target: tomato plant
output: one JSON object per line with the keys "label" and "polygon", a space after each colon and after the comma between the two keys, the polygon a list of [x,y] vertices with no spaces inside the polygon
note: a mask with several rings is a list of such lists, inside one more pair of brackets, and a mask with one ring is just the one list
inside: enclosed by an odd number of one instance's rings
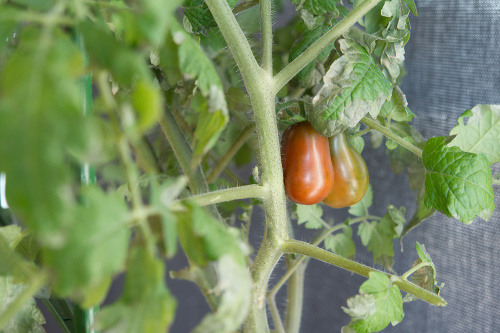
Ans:
{"label": "tomato plant", "polygon": [[[500,185],[499,174],[492,175],[491,166],[500,161],[500,106],[479,105],[461,115],[451,132],[425,139],[411,119],[415,117],[399,84],[404,78],[404,48],[410,37],[410,16],[417,14],[414,0],[314,1],[290,0],[297,10],[292,20],[273,30],[273,6],[279,10],[279,0],[116,0],[110,1],[0,0],[0,332],[42,332],[45,320],[38,306],[65,332],[141,332],[188,331],[183,322],[194,323],[193,332],[214,333],[298,333],[301,327],[307,264],[312,258],[367,278],[339,310],[345,312],[345,332],[375,332],[404,320],[403,302],[417,301],[445,307],[436,267],[424,245],[416,242],[416,261],[401,274],[393,268],[395,242],[436,212],[468,224],[478,217],[488,221],[495,209],[494,185]],[[382,149],[396,172],[407,171],[415,214],[407,219],[406,210],[369,185],[364,161],[345,139],[346,130],[358,138],[352,144],[360,148],[369,132],[372,150]],[[176,280],[186,280],[210,305],[197,322],[176,320],[194,312]],[[329,216],[337,212],[321,202],[330,190],[333,169],[333,198],[326,198],[327,204],[345,208],[346,220],[336,221]],[[367,266],[354,260],[360,246],[374,256]],[[291,125],[283,135],[283,162],[280,147],[281,124]],[[371,179],[384,179],[379,170],[371,170]],[[310,238],[300,226],[318,231]],[[285,272],[274,269],[283,259]],[[286,296],[286,302],[276,302],[277,294]]]}
{"label": "tomato plant", "polygon": [[334,187],[328,195],[323,201],[327,205],[334,208],[341,208],[353,205],[360,201],[366,193],[369,183],[369,179],[368,170],[365,162],[363,158],[351,145],[345,131],[330,138],[329,139],[330,154],[334,172]]}
{"label": "tomato plant", "polygon": [[290,200],[300,204],[309,205],[318,203],[324,199],[330,192],[333,186],[334,176],[332,161],[329,156],[330,152],[328,139],[322,136],[316,132],[310,123],[306,122],[302,122],[289,126],[283,134],[282,138],[281,151],[284,179],[285,191]]}

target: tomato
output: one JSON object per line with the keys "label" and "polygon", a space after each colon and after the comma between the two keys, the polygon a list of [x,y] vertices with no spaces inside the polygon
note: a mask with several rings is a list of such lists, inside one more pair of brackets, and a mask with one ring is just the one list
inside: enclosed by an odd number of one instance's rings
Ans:
{"label": "tomato", "polygon": [[330,192],[333,186],[334,177],[332,164],[330,154],[328,139],[317,133],[309,122],[301,122],[288,127],[283,134],[282,141],[282,148],[281,153],[284,178],[285,191],[289,199],[297,203],[305,205],[315,204],[322,201]]}
{"label": "tomato", "polygon": [[327,205],[334,208],[340,208],[350,206],[360,201],[366,193],[369,183],[369,177],[367,167],[365,161],[361,156],[350,144],[345,131],[335,136],[329,138],[330,151],[334,173],[334,187],[327,197],[322,201]]}

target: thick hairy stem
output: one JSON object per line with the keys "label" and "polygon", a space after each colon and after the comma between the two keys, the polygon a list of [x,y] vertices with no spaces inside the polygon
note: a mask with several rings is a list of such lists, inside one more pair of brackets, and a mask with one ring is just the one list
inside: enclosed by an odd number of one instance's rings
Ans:
{"label": "thick hairy stem", "polygon": [[394,284],[407,293],[411,294],[433,305],[440,306],[446,306],[446,301],[441,297],[412,283],[405,280],[400,277],[383,272],[345,258],[307,243],[294,240],[288,240],[281,247],[284,253],[293,253],[302,254],[318,260],[323,261],[363,276],[368,277],[370,272],[377,272],[385,274],[392,279]]}
{"label": "thick hairy stem", "polygon": [[262,37],[261,36],[262,44],[262,67],[268,74],[272,75],[272,42],[273,44],[272,28],[271,0],[260,0],[261,27]]}
{"label": "thick hairy stem", "polygon": [[[264,199],[265,223],[265,230],[264,237],[251,269],[254,284],[250,314],[245,324],[245,331],[263,333],[269,332],[265,307],[265,296],[270,275],[281,255],[279,247],[288,237],[287,214],[280,154],[279,135],[276,122],[272,75],[258,66],[249,44],[225,0],[205,0],[224,37],[237,64],[243,79],[253,107],[260,151],[259,169],[262,173],[261,181],[269,190],[269,195]],[[267,37],[269,32],[263,32]]]}
{"label": "thick hairy stem", "polygon": [[324,35],[314,43],[306,50],[289,64],[280,72],[274,77],[274,82],[273,91],[275,94],[299,72],[305,66],[318,56],[321,51],[322,51],[362,18],[366,13],[380,2],[382,0],[365,0],[353,10],[343,19]]}

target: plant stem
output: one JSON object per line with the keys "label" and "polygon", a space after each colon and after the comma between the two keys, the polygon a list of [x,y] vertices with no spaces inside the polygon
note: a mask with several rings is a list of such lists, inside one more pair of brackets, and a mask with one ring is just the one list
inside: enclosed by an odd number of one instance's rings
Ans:
{"label": "plant stem", "polygon": [[285,68],[273,77],[273,96],[303,68],[314,59],[329,45],[337,39],[342,34],[355,24],[371,9],[382,0],[366,0],[354,9],[344,18],[300,55],[285,67]]}
{"label": "plant stem", "polygon": [[434,263],[426,262],[422,262],[417,265],[413,267],[401,276],[401,279],[406,280],[407,280],[410,275],[411,275],[419,269],[426,266],[430,266],[432,267],[434,272],[435,272],[435,268],[433,264]]}
{"label": "plant stem", "polygon": [[270,75],[272,75],[272,45],[273,41],[272,28],[271,0],[260,0],[261,31],[262,51],[262,69]]}
{"label": "plant stem", "polygon": [[[300,329],[302,309],[303,307],[303,297],[304,289],[305,271],[307,266],[307,262],[300,262],[296,264],[299,259],[292,260],[289,255],[286,260],[288,269],[290,269],[292,265],[295,267],[293,273],[290,277],[287,284],[287,303],[285,315],[285,333],[299,333]],[[300,257],[304,259],[304,256]]]}
{"label": "plant stem", "polygon": [[279,311],[276,304],[275,298],[271,298],[273,299],[268,299],[268,304],[270,311],[274,324],[275,329],[274,330],[275,333],[285,333],[285,331],[280,315]]}
{"label": "plant stem", "polygon": [[228,150],[224,156],[219,161],[215,166],[207,177],[207,182],[212,183],[220,174],[226,167],[235,155],[239,150],[247,141],[255,131],[255,125],[249,125],[241,134],[238,138]]}
{"label": "plant stem", "polygon": [[243,1],[238,4],[234,7],[232,11],[235,15],[241,12],[251,8],[259,4],[259,0],[246,0],[248,1]]}
{"label": "plant stem", "polygon": [[494,178],[493,179],[493,185],[500,185],[500,179]]}
{"label": "plant stem", "polygon": [[175,201],[171,203],[170,208],[172,210],[183,210],[182,202],[188,200],[196,203],[201,206],[205,206],[219,203],[223,202],[253,198],[263,198],[267,196],[268,190],[266,187],[260,185],[252,184],[253,185],[248,185],[215,191],[209,192],[202,194],[197,195],[184,199]]}
{"label": "plant stem", "polygon": [[53,297],[48,298],[50,299],[41,299],[41,300],[54,319],[57,323],[60,329],[65,333],[73,333],[74,324],[73,323],[73,314],[71,309],[68,303],[65,299],[61,299]]}
{"label": "plant stem", "polygon": [[351,136],[352,140],[353,139],[357,137],[362,136],[366,134],[372,130],[373,129],[368,127],[363,130],[358,132]]}
{"label": "plant stem", "polygon": [[385,127],[381,125],[372,118],[364,117],[361,121],[366,125],[371,128],[378,131],[387,137],[413,153],[418,157],[422,159],[422,150],[404,139],[394,133]]}
{"label": "plant stem", "polygon": [[[272,88],[273,84],[271,73],[264,71],[258,66],[249,44],[225,0],[205,0],[226,41],[239,69],[243,79],[253,107],[260,151],[259,169],[262,173],[262,182],[269,190],[269,195],[264,199],[265,223],[265,229],[262,242],[251,269],[254,285],[250,312],[245,325],[245,332],[268,333],[269,329],[265,307],[265,295],[270,275],[281,255],[279,247],[288,237],[288,228],[286,204],[283,182],[283,174],[281,165],[279,137],[275,112],[275,95]],[[263,36],[272,32],[262,32]],[[271,28],[268,24],[266,29]]]}
{"label": "plant stem", "polygon": [[284,253],[293,253],[302,254],[315,259],[323,261],[363,276],[368,277],[370,272],[377,272],[385,274],[394,281],[393,283],[397,285],[400,289],[417,297],[433,305],[440,306],[446,306],[446,301],[441,297],[399,277],[372,268],[340,256],[333,253],[304,242],[293,240],[289,240],[282,244],[281,248]]}

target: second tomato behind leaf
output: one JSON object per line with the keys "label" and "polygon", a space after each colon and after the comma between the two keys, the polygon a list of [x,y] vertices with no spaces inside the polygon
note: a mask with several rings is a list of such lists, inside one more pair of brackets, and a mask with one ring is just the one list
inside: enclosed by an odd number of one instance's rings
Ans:
{"label": "second tomato behind leaf", "polygon": [[343,132],[335,136],[329,138],[330,153],[334,172],[334,185],[332,190],[329,194],[323,201],[327,205],[334,208],[341,208],[350,206],[360,201],[366,193],[369,182],[369,177],[367,167],[363,158],[350,144],[346,132]]}

